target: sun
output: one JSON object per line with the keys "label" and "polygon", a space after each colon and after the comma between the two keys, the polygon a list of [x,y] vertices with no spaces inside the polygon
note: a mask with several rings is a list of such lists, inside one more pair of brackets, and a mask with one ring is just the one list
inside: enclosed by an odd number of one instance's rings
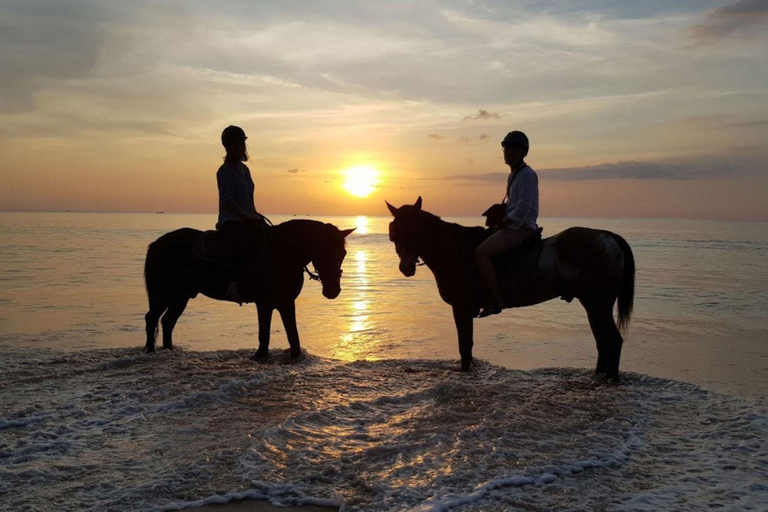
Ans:
{"label": "sun", "polygon": [[343,186],[349,193],[357,197],[363,198],[369,196],[376,187],[378,180],[378,172],[374,167],[367,165],[359,165],[351,167],[344,171],[345,179]]}

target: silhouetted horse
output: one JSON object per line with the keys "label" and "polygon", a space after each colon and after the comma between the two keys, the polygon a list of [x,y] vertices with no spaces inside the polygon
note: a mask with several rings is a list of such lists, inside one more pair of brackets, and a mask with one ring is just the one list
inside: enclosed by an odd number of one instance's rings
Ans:
{"label": "silhouetted horse", "polygon": [[[629,322],[633,304],[635,265],[631,249],[623,237],[607,231],[574,227],[539,242],[520,249],[518,255],[511,255],[518,261],[505,264],[497,261],[499,287],[507,307],[520,307],[532,305],[559,297],[569,302],[577,297],[585,309],[597,344],[598,356],[596,372],[617,380],[623,339],[620,332]],[[406,276],[414,276],[418,258],[422,259],[434,274],[441,298],[453,308],[463,370],[468,370],[472,359],[473,335],[473,319],[490,298],[473,258],[474,248],[492,233],[480,227],[466,227],[443,221],[438,217],[421,209],[422,201],[420,196],[415,204],[398,208],[386,203],[395,220],[390,223],[390,237],[400,258],[400,271]],[[613,318],[613,306],[618,298],[618,327]]]}
{"label": "silhouetted horse", "polygon": [[[268,356],[272,312],[276,308],[281,315],[293,358],[300,356],[301,350],[295,315],[295,301],[303,286],[305,266],[312,262],[322,283],[322,294],[332,300],[340,294],[341,265],[346,254],[344,239],[355,229],[341,231],[333,225],[311,220],[293,220],[266,228],[266,250],[253,275],[239,290],[243,302],[256,302],[259,325],[259,348],[255,355],[257,359]],[[153,353],[159,320],[162,315],[163,349],[173,349],[172,331],[189,300],[199,293],[218,300],[227,300],[227,287],[231,278],[228,271],[220,266],[200,259],[193,254],[193,247],[203,232],[189,228],[182,228],[162,236],[149,246],[145,263],[145,280],[149,302],[149,312],[145,315],[147,340],[144,351]]]}

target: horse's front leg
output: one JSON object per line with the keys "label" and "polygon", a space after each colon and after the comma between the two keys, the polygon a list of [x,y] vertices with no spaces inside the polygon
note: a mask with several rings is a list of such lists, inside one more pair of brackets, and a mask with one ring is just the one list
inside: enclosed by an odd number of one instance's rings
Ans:
{"label": "horse's front leg", "polygon": [[296,323],[295,304],[293,300],[278,307],[284,326],[290,347],[291,358],[298,358],[301,354],[301,348],[298,331]]}
{"label": "horse's front leg", "polygon": [[259,347],[253,358],[257,360],[266,358],[269,353],[269,348],[271,325],[273,311],[273,307],[257,303],[258,319],[259,328],[258,333],[259,343]]}
{"label": "horse's front leg", "polygon": [[473,333],[473,322],[474,314],[472,309],[454,305],[453,308],[453,314],[458,336],[459,350],[461,358],[461,367],[463,371],[468,371],[472,361]]}

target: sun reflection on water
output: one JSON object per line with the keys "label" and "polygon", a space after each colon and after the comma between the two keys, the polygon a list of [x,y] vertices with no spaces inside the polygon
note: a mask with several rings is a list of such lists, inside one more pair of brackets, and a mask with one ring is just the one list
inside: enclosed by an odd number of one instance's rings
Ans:
{"label": "sun reflection on water", "polygon": [[367,216],[358,216],[355,218],[356,230],[356,234],[369,234],[369,220]]}
{"label": "sun reflection on water", "polygon": [[[371,318],[371,303],[368,296],[369,280],[367,265],[369,258],[368,250],[360,249],[354,252],[351,259],[355,262],[354,272],[350,272],[350,277],[355,280],[355,294],[347,304],[348,318],[348,325],[340,337],[340,342],[336,352],[336,357],[343,360],[350,361],[366,358],[378,341],[372,333],[373,325]],[[364,234],[367,229],[367,218],[362,216],[357,218],[358,233]]]}

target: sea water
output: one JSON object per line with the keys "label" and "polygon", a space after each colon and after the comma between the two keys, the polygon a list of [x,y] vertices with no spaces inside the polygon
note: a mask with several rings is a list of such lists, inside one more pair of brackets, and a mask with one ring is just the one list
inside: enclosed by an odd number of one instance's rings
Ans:
{"label": "sea water", "polygon": [[[475,322],[475,367],[471,373],[458,372],[458,346],[449,307],[440,300],[430,271],[422,266],[412,279],[401,276],[387,230],[388,218],[323,217],[341,228],[357,227],[348,240],[341,296],[331,301],[322,297],[318,283],[308,282],[296,306],[305,357],[293,362],[281,351],[288,345],[277,314],[272,326],[273,350],[266,364],[252,361],[257,331],[255,308],[198,298],[191,302],[175,330],[176,351],[142,355],[146,306],[142,275],[145,246],[163,233],[182,226],[205,229],[215,224],[213,215],[50,213],[0,213],[0,510],[171,510],[243,497],[268,499],[277,504],[335,504],[349,510],[696,510],[711,506],[733,510],[768,509],[767,386],[768,231],[765,224],[669,220],[542,219],[547,236],[573,224],[608,229],[623,235],[633,248],[638,270],[634,314],[624,345],[621,387],[608,386],[590,377],[597,353],[581,306],[554,301]],[[480,219],[447,219],[473,226]]]}

